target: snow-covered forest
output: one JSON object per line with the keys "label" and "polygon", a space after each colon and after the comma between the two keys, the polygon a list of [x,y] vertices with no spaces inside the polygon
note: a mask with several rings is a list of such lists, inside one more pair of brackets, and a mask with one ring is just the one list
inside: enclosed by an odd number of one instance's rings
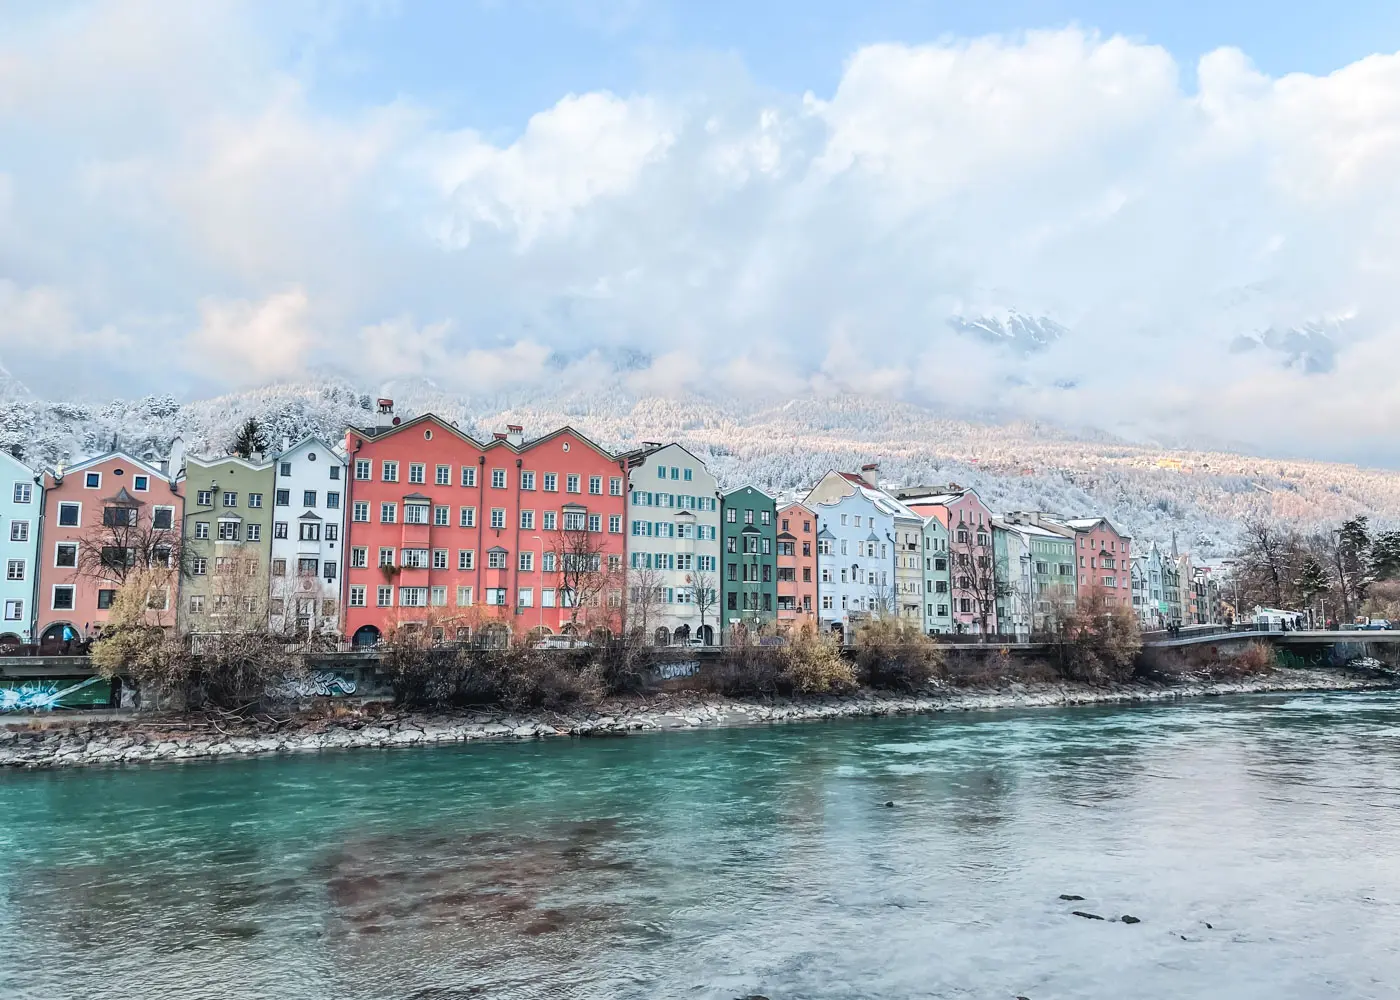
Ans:
{"label": "snow-covered forest", "polygon": [[92,405],[38,400],[12,385],[5,388],[0,416],[0,445],[37,468],[71,462],[118,447],[138,456],[163,457],[178,434],[192,453],[224,453],[241,421],[252,415],[264,426],[273,445],[311,434],[339,442],[347,425],[374,423],[374,396],[393,396],[400,417],[432,410],[482,439],[508,422],[524,424],[528,438],[568,423],[614,450],[648,441],[678,441],[707,463],[726,487],[748,482],[772,492],[805,490],[830,468],[851,470],[868,461],[879,461],[883,480],[892,485],[956,483],[975,487],[994,510],[1041,509],[1067,514],[1102,513],[1119,522],[1139,540],[1167,544],[1173,535],[1200,560],[1223,556],[1235,549],[1242,520],[1249,513],[1305,529],[1364,512],[1379,526],[1400,521],[1400,473],[1323,462],[1267,459],[1226,453],[1159,448],[1037,424],[992,425],[944,418],[914,405],[847,394],[761,403],[695,395],[669,398],[631,394],[620,381],[595,389],[512,396],[450,396],[423,382],[383,385],[374,394],[342,380],[282,384],[184,404],[164,395]]}

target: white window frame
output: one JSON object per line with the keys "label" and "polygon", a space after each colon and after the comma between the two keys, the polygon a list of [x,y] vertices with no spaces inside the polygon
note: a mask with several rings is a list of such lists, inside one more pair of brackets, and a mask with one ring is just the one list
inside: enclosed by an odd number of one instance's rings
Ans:
{"label": "white window frame", "polygon": [[[102,479],[103,475],[101,471],[84,471],[83,475],[84,479],[84,488],[89,489],[101,489]],[[97,476],[97,483],[94,485],[90,485],[87,478],[91,476]]]}
{"label": "white window frame", "polygon": [[[56,527],[82,527],[82,502],[78,501],[60,501],[58,505],[58,509],[56,517]],[[64,507],[77,507],[77,518],[75,523],[70,525],[62,523],[62,515]]]}
{"label": "white window frame", "polygon": [[[51,601],[50,610],[57,611],[71,611],[76,612],[76,586],[73,584],[53,584],[51,587]],[[72,592],[72,600],[69,607],[65,608],[59,608],[56,604],[56,594],[59,589],[65,589]]]}
{"label": "white window frame", "polygon": [[[77,540],[56,541],[54,545],[53,564],[53,568],[72,569],[76,569],[78,563],[80,542]],[[58,562],[58,555],[59,549],[66,546],[72,546],[74,558],[72,566],[64,566]]]}

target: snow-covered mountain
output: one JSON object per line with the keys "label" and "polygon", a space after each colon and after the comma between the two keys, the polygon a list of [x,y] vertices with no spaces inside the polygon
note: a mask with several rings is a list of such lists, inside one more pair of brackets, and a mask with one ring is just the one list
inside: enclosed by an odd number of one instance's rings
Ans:
{"label": "snow-covered mountain", "polygon": [[1026,316],[1013,311],[1001,316],[984,316],[973,318],[954,316],[947,323],[956,332],[995,346],[1002,347],[1018,355],[1027,355],[1042,351],[1061,339],[1070,331],[1047,317]]}
{"label": "snow-covered mountain", "polygon": [[1107,514],[1140,539],[1167,543],[1175,531],[1181,544],[1203,557],[1225,555],[1234,547],[1242,517],[1255,512],[1304,526],[1322,525],[1362,511],[1382,523],[1400,522],[1400,473],[1322,462],[1279,460],[1128,442],[1102,433],[1020,421],[996,425],[946,417],[909,403],[847,394],[763,402],[695,394],[661,397],[630,392],[623,378],[554,390],[469,396],[445,393],[425,379],[403,380],[374,389],[328,379],[286,384],[185,403],[163,395],[91,405],[39,400],[12,387],[0,414],[0,445],[33,465],[55,466],[119,446],[139,456],[162,457],[177,434],[193,453],[223,453],[243,419],[256,416],[275,444],[312,434],[339,441],[347,424],[371,423],[373,396],[392,396],[402,417],[432,409],[482,439],[508,422],[523,424],[531,436],[569,423],[608,447],[623,448],[648,440],[677,440],[707,462],[726,486],[750,482],[772,491],[804,489],[830,468],[849,469],[876,460],[890,485],[952,482],[976,487],[993,508]]}

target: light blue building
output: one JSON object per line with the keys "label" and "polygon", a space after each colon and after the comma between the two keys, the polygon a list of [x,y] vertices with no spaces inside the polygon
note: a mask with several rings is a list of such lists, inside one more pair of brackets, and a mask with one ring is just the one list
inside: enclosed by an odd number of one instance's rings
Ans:
{"label": "light blue building", "polygon": [[856,475],[832,471],[822,478],[803,502],[818,515],[818,619],[823,629],[836,631],[849,638],[862,621],[897,613],[898,594],[896,589],[894,543],[895,519],[902,506],[869,482]]}
{"label": "light blue building", "polygon": [[36,586],[42,491],[33,470],[6,452],[0,452],[0,566],[4,572],[0,579],[0,646],[31,642],[34,617],[34,595]]}

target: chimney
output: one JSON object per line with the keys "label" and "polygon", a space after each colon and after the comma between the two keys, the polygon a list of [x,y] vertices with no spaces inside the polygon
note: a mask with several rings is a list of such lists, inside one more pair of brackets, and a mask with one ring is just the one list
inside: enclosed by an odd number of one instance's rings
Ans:
{"label": "chimney", "polygon": [[507,426],[506,438],[507,442],[513,446],[520,447],[523,443],[523,425],[509,424]]}
{"label": "chimney", "polygon": [[378,398],[377,403],[378,413],[382,415],[388,415],[393,412],[394,402],[392,398]]}
{"label": "chimney", "polygon": [[951,481],[948,485],[948,492],[958,492],[963,488],[958,484]]}
{"label": "chimney", "polygon": [[507,432],[493,432],[493,440],[507,440]]}
{"label": "chimney", "polygon": [[861,466],[860,475],[860,479],[869,486],[873,488],[878,488],[879,463],[867,463]]}

